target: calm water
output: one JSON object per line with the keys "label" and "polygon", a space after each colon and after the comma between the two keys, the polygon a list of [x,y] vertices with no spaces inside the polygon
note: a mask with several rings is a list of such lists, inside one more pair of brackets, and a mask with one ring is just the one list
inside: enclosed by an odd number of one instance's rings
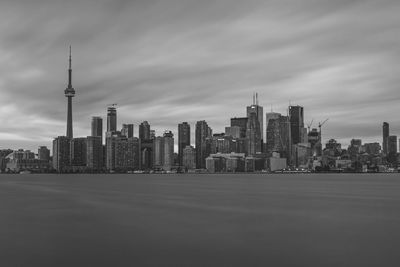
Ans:
{"label": "calm water", "polygon": [[7,266],[400,266],[400,175],[395,174],[363,175],[250,175],[0,175],[0,266]]}

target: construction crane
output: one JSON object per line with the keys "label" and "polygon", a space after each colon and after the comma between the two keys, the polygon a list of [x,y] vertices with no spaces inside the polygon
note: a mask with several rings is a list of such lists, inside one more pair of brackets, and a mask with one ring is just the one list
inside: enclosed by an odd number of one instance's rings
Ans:
{"label": "construction crane", "polygon": [[312,119],[312,120],[308,125],[307,123],[308,131],[309,133],[310,131],[310,129],[313,123],[314,119]]}
{"label": "construction crane", "polygon": [[321,144],[322,138],[322,134],[321,129],[324,124],[330,119],[328,118],[326,119],[321,123],[321,121],[318,125],[319,129],[319,140]]}

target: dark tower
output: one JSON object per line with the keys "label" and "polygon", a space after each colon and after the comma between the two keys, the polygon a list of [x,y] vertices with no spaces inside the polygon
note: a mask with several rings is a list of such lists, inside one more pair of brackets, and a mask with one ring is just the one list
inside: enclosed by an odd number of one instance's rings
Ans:
{"label": "dark tower", "polygon": [[107,132],[114,132],[116,131],[117,121],[117,115],[116,104],[113,104],[107,108]]}
{"label": "dark tower", "polygon": [[178,124],[178,153],[179,165],[182,165],[183,163],[183,150],[186,146],[190,146],[191,145],[190,140],[191,135],[190,132],[190,125],[186,122],[182,122],[184,123]]}
{"label": "dark tower", "polygon": [[72,139],[73,137],[72,115],[72,99],[75,95],[75,91],[73,87],[72,86],[72,77],[71,58],[71,47],[70,45],[69,63],[69,67],[68,74],[69,78],[68,81],[68,85],[64,92],[66,97],[68,98],[67,115],[67,130],[66,134],[67,138]]}
{"label": "dark tower", "polygon": [[293,146],[295,144],[302,143],[302,139],[304,126],[304,112],[303,107],[299,106],[289,106],[289,115],[291,131],[291,138]]}
{"label": "dark tower", "polygon": [[207,152],[207,138],[211,137],[212,135],[212,130],[204,120],[202,121],[197,121],[196,125],[195,134],[196,156],[196,168],[201,169],[205,169],[206,167],[206,159],[209,155]]}
{"label": "dark tower", "polygon": [[150,125],[146,120],[139,125],[139,139],[146,140],[152,139],[150,137]]}
{"label": "dark tower", "polygon": [[102,128],[103,123],[102,123],[103,121],[101,117],[95,117],[97,116],[93,117],[92,116],[91,129],[91,136],[96,137],[96,136],[101,138],[102,141],[103,137],[102,139],[103,134],[103,126]]}
{"label": "dark tower", "polygon": [[382,145],[383,153],[386,155],[388,155],[388,146],[389,130],[389,124],[386,122],[384,122],[382,127],[383,129],[383,140]]}

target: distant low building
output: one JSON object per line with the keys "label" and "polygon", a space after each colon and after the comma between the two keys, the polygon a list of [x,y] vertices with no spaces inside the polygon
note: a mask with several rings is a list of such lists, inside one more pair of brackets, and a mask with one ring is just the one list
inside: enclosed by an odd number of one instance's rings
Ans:
{"label": "distant low building", "polygon": [[243,153],[217,153],[215,154],[210,154],[210,156],[206,158],[206,168],[209,173],[222,172],[241,172],[245,171],[245,154]]}
{"label": "distant low building", "polygon": [[7,161],[6,165],[6,169],[13,172],[28,171],[42,172],[49,171],[51,168],[50,164],[48,160],[40,159],[35,158],[34,153],[28,150],[19,150],[11,153],[6,157]]}
{"label": "distant low building", "polygon": [[282,170],[287,168],[287,160],[286,158],[274,157],[270,157],[268,160],[268,162],[269,170],[272,171]]}

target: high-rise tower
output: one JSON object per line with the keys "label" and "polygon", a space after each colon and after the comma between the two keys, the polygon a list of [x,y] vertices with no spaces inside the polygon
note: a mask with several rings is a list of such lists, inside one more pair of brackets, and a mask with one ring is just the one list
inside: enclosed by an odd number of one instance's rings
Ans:
{"label": "high-rise tower", "polygon": [[253,129],[254,133],[252,131],[253,136],[251,142],[256,142],[251,144],[254,148],[254,154],[258,152],[262,152],[263,150],[263,107],[258,105],[258,95],[256,92],[253,96],[253,104],[249,106],[246,107],[248,122],[247,120],[246,131],[246,137],[250,137],[247,134],[249,130],[248,128],[249,126],[249,122],[252,117],[251,114],[255,114],[255,118],[258,122],[250,122],[250,125],[254,126],[255,128]]}
{"label": "high-rise tower", "polygon": [[384,122],[382,127],[383,131],[383,139],[382,146],[383,152],[386,156],[388,153],[388,146],[389,130],[389,123],[385,122]]}
{"label": "high-rise tower", "polygon": [[186,146],[190,146],[191,145],[190,140],[191,135],[190,132],[190,125],[186,122],[182,122],[184,123],[178,124],[178,152],[179,164],[182,165],[183,163],[183,151]]}
{"label": "high-rise tower", "polygon": [[289,116],[291,131],[291,135],[292,145],[296,144],[301,143],[303,142],[305,130],[304,125],[304,110],[302,106],[289,106]]}
{"label": "high-rise tower", "polygon": [[211,137],[212,135],[212,131],[210,127],[208,126],[207,122],[203,120],[204,121],[197,121],[195,130],[195,134],[196,156],[196,168],[201,169],[205,169],[206,167],[205,160],[209,155],[207,152],[207,139]]}
{"label": "high-rise tower", "polygon": [[67,129],[66,136],[70,139],[74,138],[73,137],[72,115],[72,99],[75,95],[75,91],[73,87],[72,86],[72,76],[71,57],[71,45],[70,47],[69,60],[68,79],[68,85],[64,92],[66,97],[68,98],[67,115]]}
{"label": "high-rise tower", "polygon": [[111,104],[107,109],[107,132],[114,132],[116,131],[117,123],[117,115],[116,104]]}
{"label": "high-rise tower", "polygon": [[93,118],[92,116],[91,129],[91,136],[97,137],[95,136],[97,136],[101,138],[102,141],[103,137],[102,139],[103,133],[103,121],[101,117],[94,116]]}

